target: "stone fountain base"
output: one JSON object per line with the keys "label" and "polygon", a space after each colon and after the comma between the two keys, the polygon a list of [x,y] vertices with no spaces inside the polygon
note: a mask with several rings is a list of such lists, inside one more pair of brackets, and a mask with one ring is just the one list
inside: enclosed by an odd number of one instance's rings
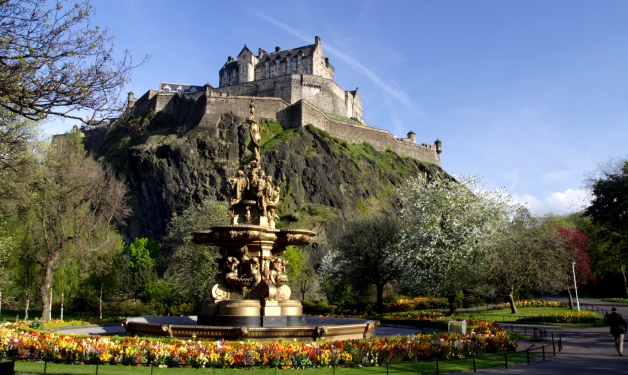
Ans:
{"label": "stone fountain base", "polygon": [[218,326],[253,327],[286,327],[307,326],[307,321],[306,316],[302,314],[302,305],[300,301],[296,300],[264,301],[264,307],[259,300],[247,299],[242,299],[215,301],[211,299],[207,299],[203,301],[202,307],[197,320],[199,325]]}
{"label": "stone fountain base", "polygon": [[198,325],[197,316],[165,317],[150,317],[130,318],[123,324],[129,336],[155,336],[174,337],[180,339],[189,339],[195,336],[197,340],[216,340],[223,339],[228,341],[241,340],[246,340],[266,342],[271,341],[297,341],[301,342],[314,341],[326,341],[360,339],[375,337],[375,328],[379,325],[379,321],[373,321],[361,319],[309,317],[308,321],[309,325],[289,327],[252,327],[214,326]]}

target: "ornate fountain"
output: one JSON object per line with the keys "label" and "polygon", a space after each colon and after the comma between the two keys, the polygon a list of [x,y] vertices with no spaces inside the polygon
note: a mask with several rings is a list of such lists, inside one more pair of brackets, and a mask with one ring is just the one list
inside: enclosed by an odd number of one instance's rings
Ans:
{"label": "ornate fountain", "polygon": [[262,327],[305,326],[306,322],[302,312],[301,301],[291,299],[291,293],[285,269],[288,262],[281,258],[287,246],[312,244],[315,232],[304,230],[275,229],[275,222],[280,194],[280,188],[273,186],[272,176],[266,176],[261,167],[260,153],[261,133],[266,130],[254,117],[255,104],[251,102],[251,113],[247,120],[250,125],[250,142],[248,148],[253,155],[245,170],[238,170],[236,177],[227,180],[227,192],[230,198],[228,212],[231,217],[231,225],[215,226],[205,231],[194,231],[192,241],[198,244],[219,246],[221,256],[218,260],[220,272],[211,291],[211,297],[203,301],[201,313],[198,317],[198,323],[204,325]]}
{"label": "ornate fountain", "polygon": [[232,219],[230,225],[215,226],[205,230],[192,232],[194,243],[219,247],[220,256],[217,260],[220,272],[216,277],[217,283],[212,287],[211,297],[203,300],[201,311],[197,317],[153,317],[131,318],[124,323],[128,335],[156,335],[183,338],[230,339],[266,341],[285,339],[300,341],[340,339],[358,339],[372,337],[379,322],[360,319],[344,319],[317,317],[305,318],[300,300],[291,300],[291,293],[285,269],[288,262],[281,258],[289,245],[307,245],[313,243],[315,232],[309,230],[291,229],[276,229],[275,222],[281,188],[273,186],[271,176],[266,176],[261,168],[260,151],[262,125],[256,121],[254,116],[255,104],[251,102],[251,113],[247,120],[250,125],[250,143],[248,147],[253,155],[245,170],[238,170],[236,177],[228,179],[227,188],[230,199],[228,212]]}

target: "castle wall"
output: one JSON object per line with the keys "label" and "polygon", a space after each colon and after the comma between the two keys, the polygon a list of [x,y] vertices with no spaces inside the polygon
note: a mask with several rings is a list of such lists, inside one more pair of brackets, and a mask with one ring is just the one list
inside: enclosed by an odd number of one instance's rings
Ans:
{"label": "castle wall", "polygon": [[332,80],[312,75],[297,75],[294,74],[242,83],[232,86],[221,87],[213,90],[239,96],[278,97],[292,104],[304,99],[326,112],[348,117],[354,117],[362,121],[362,107],[358,98],[357,102],[349,92],[351,98],[347,101],[347,93]]}
{"label": "castle wall", "polygon": [[[297,82],[297,88],[304,89],[299,95],[311,98],[316,102],[312,104],[306,99],[293,104],[281,97],[250,97],[255,95],[232,96],[228,93],[212,90],[208,91],[209,97],[204,92],[182,95],[150,91],[136,101],[131,113],[136,114],[145,110],[162,111],[173,116],[175,123],[180,125],[211,129],[219,121],[222,114],[230,113],[243,118],[249,117],[251,98],[255,101],[255,116],[257,120],[266,119],[278,120],[284,128],[304,126],[311,124],[335,137],[354,143],[361,143],[365,140],[379,151],[385,151],[390,147],[395,153],[441,166],[440,158],[435,145],[431,144],[418,145],[406,140],[399,140],[388,131],[360,124],[356,124],[337,120],[328,116],[324,112],[338,113],[332,109],[337,104],[337,90],[333,95],[323,94],[336,89],[332,85],[324,86],[322,84],[331,82],[320,77],[307,77],[302,85],[299,75],[280,77],[279,82],[290,82],[282,87],[294,88],[293,83]],[[236,86],[240,92],[257,88],[259,81]],[[274,85],[277,81],[265,80],[263,89],[269,92],[277,89]],[[97,142],[103,135],[94,133],[88,142],[92,143]],[[330,111],[325,110],[324,106],[333,107]],[[359,94],[357,100],[354,107],[359,104]],[[352,99],[343,96],[343,101]],[[316,87],[316,83],[321,83],[320,87]]]}
{"label": "castle wall", "polygon": [[347,123],[331,119],[320,110],[309,103],[302,101],[294,107],[301,107],[295,111],[300,114],[302,127],[307,124],[311,124],[335,137],[354,143],[360,143],[366,141],[379,151],[386,151],[388,146],[397,154],[411,157],[415,159],[432,163],[441,166],[440,157],[436,150],[436,145],[430,145],[426,144],[420,145],[412,144],[400,141],[389,132],[385,130],[373,128],[368,126]]}
{"label": "castle wall", "polygon": [[[276,120],[281,123],[284,127],[294,127],[293,123],[291,105],[287,102],[279,98],[255,98],[255,116],[257,120],[266,119],[271,119]],[[205,109],[205,114],[214,114],[231,113],[245,118],[250,115],[250,110],[251,97],[210,97],[207,101]]]}

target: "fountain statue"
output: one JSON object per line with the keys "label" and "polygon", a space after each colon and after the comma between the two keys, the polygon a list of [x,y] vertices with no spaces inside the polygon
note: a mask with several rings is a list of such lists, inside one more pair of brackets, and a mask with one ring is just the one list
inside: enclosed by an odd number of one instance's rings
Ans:
{"label": "fountain statue", "polygon": [[285,271],[288,262],[282,258],[288,245],[308,245],[313,243],[315,232],[301,229],[276,229],[275,223],[280,195],[280,187],[273,187],[272,177],[265,174],[261,167],[260,153],[262,125],[254,119],[255,104],[251,102],[251,113],[247,120],[250,125],[250,143],[248,148],[253,154],[245,170],[238,170],[237,175],[227,180],[227,192],[230,198],[228,212],[231,217],[231,223],[193,232],[192,242],[219,247],[220,256],[217,260],[220,271],[211,290],[211,296],[202,302],[201,312],[195,317],[153,317],[129,318],[124,324],[128,335],[168,336],[182,338],[229,339],[271,341],[281,338],[295,341],[360,339],[372,337],[379,322],[361,319],[340,319],[317,317],[306,318],[300,301],[291,299],[291,291]]}
{"label": "fountain statue", "polygon": [[255,103],[250,102],[251,113],[247,120],[250,127],[250,142],[248,148],[252,153],[252,157],[245,171],[239,169],[236,176],[227,180],[227,192],[230,199],[228,212],[231,217],[231,225],[215,226],[206,231],[193,231],[193,243],[218,246],[221,252],[218,262],[220,272],[216,278],[217,282],[211,290],[211,297],[203,301],[201,312],[198,316],[198,323],[204,325],[223,326],[265,327],[304,326],[306,322],[302,312],[301,301],[291,299],[291,293],[285,269],[288,262],[281,258],[287,246],[312,244],[315,233],[308,230],[279,230],[274,228],[281,188],[273,186],[272,176],[266,176],[261,166],[260,148],[261,144],[261,132],[265,130],[263,126],[255,120]]}

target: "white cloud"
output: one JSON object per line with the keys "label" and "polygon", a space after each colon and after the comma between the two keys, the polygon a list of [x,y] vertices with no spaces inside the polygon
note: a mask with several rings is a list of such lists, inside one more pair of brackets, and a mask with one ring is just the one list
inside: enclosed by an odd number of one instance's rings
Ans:
{"label": "white cloud", "polygon": [[539,198],[530,194],[511,194],[516,202],[526,206],[534,215],[543,215],[551,212],[557,214],[568,214],[580,211],[589,205],[592,198],[589,190],[579,189],[569,189],[564,192],[557,192],[545,193],[543,197]]}

